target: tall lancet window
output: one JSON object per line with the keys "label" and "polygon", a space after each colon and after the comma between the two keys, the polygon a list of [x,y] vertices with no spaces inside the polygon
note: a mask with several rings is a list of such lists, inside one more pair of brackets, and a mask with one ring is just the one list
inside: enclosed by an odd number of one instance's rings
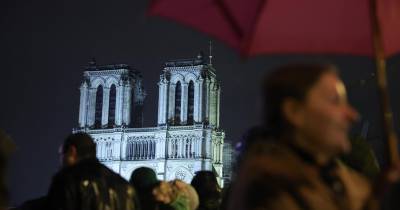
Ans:
{"label": "tall lancet window", "polygon": [[178,81],[176,85],[175,92],[175,108],[174,123],[176,124],[180,124],[181,108],[181,83]]}
{"label": "tall lancet window", "polygon": [[103,98],[103,89],[102,85],[99,85],[97,89],[96,95],[95,112],[95,128],[100,128],[101,126],[102,116]]}
{"label": "tall lancet window", "polygon": [[189,82],[188,91],[188,109],[187,124],[192,125],[194,121],[193,118],[194,114],[194,85],[193,81],[191,81]]}
{"label": "tall lancet window", "polygon": [[110,89],[109,103],[109,107],[108,114],[109,112],[108,121],[108,125],[109,127],[113,127],[115,124],[115,116],[116,98],[116,86],[113,84]]}

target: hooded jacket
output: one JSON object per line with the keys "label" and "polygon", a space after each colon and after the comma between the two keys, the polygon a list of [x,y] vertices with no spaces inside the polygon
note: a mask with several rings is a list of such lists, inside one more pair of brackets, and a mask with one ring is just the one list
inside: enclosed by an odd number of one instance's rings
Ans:
{"label": "hooded jacket", "polygon": [[75,165],[70,167],[64,168],[53,177],[52,183],[47,197],[49,209],[60,210],[134,210],[138,209],[137,196],[132,186],[130,186],[128,182],[119,175],[100,163],[98,160],[93,158],[94,159],[86,159],[79,162]]}

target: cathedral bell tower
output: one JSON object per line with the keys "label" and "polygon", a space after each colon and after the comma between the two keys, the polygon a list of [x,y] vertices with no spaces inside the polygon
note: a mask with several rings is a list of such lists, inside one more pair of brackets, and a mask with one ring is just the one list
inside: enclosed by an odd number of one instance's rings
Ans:
{"label": "cathedral bell tower", "polygon": [[91,61],[84,72],[84,79],[80,87],[79,128],[97,129],[121,127],[143,127],[143,104],[146,94],[143,88],[142,81],[142,76],[139,71],[132,69],[127,65],[123,64],[113,65],[97,66],[95,61]]}
{"label": "cathedral bell tower", "polygon": [[169,125],[173,126],[180,125],[186,125],[203,124],[215,128],[219,128],[220,89],[220,84],[216,77],[216,71],[211,64],[211,60],[207,63],[202,52],[194,59],[183,59],[166,62],[158,84],[159,88],[158,117],[158,126]]}

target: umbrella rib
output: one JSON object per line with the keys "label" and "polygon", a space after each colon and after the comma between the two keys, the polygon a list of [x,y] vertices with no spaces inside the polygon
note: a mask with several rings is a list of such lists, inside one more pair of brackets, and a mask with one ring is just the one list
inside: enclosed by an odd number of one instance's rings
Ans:
{"label": "umbrella rib", "polygon": [[225,16],[229,24],[232,28],[237,39],[240,40],[243,36],[243,32],[241,28],[235,23],[237,22],[231,11],[222,0],[214,0],[215,3],[220,12]]}
{"label": "umbrella rib", "polygon": [[263,0],[259,2],[258,8],[256,14],[257,14],[254,19],[253,24],[252,30],[249,37],[245,37],[244,44],[242,44],[241,49],[241,54],[245,56],[249,56],[250,49],[252,46],[252,45],[254,38],[253,33],[254,35],[257,26],[258,26],[262,10],[264,9],[267,2],[267,0]]}

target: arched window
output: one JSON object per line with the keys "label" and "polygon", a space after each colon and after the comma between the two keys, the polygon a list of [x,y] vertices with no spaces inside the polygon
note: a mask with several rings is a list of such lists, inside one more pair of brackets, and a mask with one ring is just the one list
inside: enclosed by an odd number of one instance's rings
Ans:
{"label": "arched window", "polygon": [[176,85],[175,92],[175,107],[174,124],[175,124],[179,125],[180,123],[181,107],[181,83],[178,81]]}
{"label": "arched window", "polygon": [[109,127],[113,127],[115,124],[115,117],[116,99],[116,86],[113,84],[110,89],[109,103],[109,107],[108,114],[109,112],[108,121],[108,125]]}
{"label": "arched window", "polygon": [[103,87],[100,85],[99,85],[96,92],[95,113],[95,128],[100,128],[101,126],[102,116],[103,98]]}
{"label": "arched window", "polygon": [[194,121],[193,118],[194,114],[194,85],[193,81],[191,81],[189,82],[188,91],[188,109],[187,124],[192,125]]}

